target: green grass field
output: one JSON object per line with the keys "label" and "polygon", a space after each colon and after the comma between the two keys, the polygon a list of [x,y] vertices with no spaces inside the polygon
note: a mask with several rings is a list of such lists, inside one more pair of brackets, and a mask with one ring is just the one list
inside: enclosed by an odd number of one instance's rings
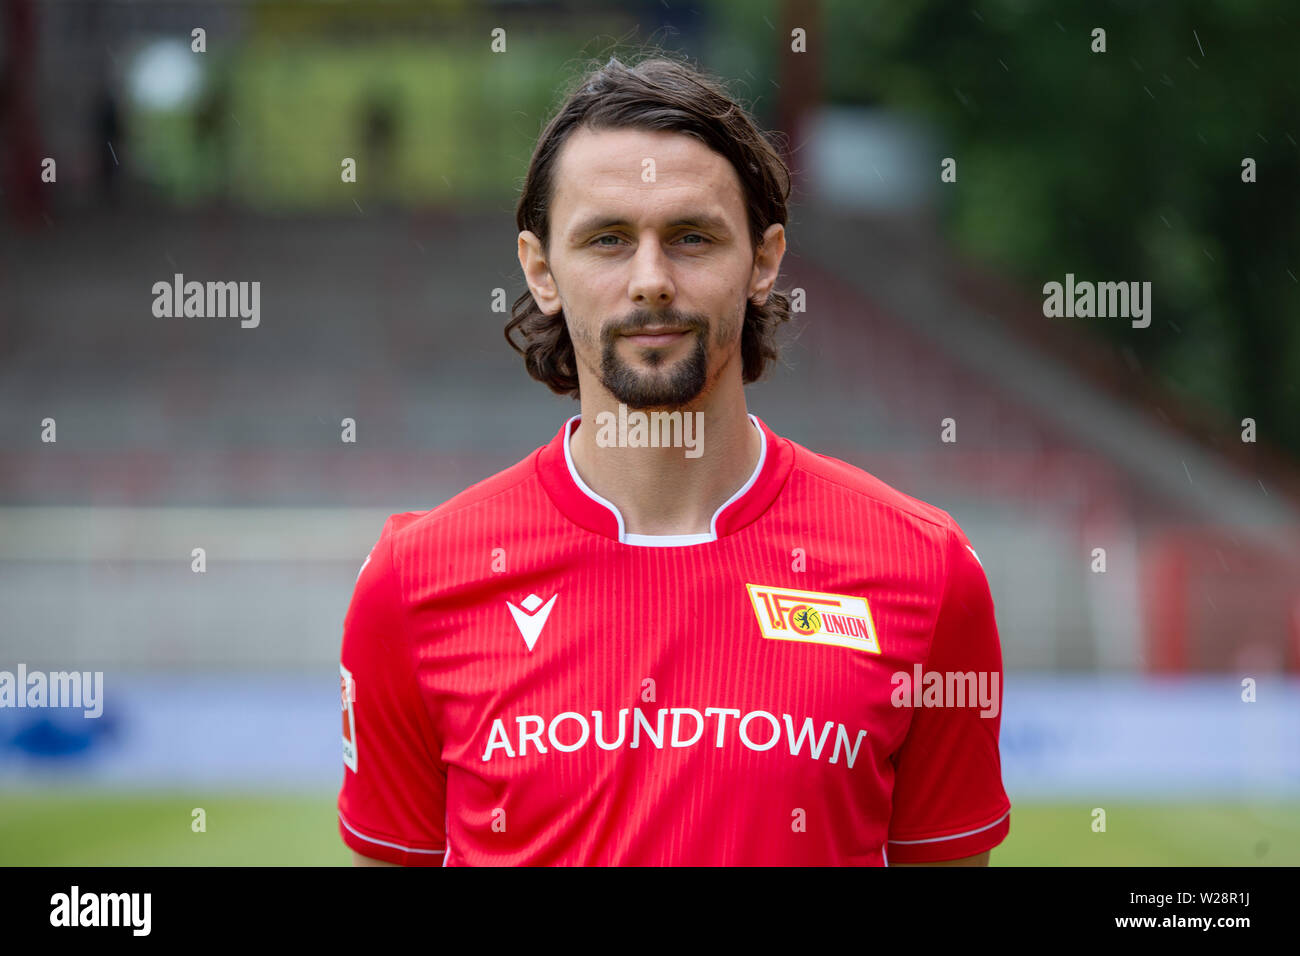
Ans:
{"label": "green grass field", "polygon": [[[0,795],[0,865],[348,865],[350,856],[337,834],[333,793],[297,796],[218,796],[28,792]],[[1102,801],[1085,805],[1017,803],[1013,808],[1011,834],[992,854],[993,865],[1300,865],[1300,803],[1107,804]],[[1107,810],[1107,833],[1091,831],[1091,809],[1099,804]],[[191,813],[196,806],[206,810],[206,832],[192,832]]]}

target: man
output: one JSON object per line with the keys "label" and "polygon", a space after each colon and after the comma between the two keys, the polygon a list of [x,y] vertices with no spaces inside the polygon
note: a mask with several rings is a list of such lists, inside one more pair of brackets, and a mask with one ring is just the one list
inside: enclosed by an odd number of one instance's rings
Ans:
{"label": "man", "polygon": [[[359,863],[671,865],[985,863],[1010,826],[998,755],[1001,657],[990,594],[978,559],[951,517],[842,462],[812,454],[748,414],[743,390],[776,354],[771,334],[788,316],[788,298],[774,290],[784,249],[788,171],[745,114],[716,84],[676,61],[646,60],[631,69],[613,60],[586,77],[541,135],[518,207],[518,255],[528,286],[505,330],[533,377],[580,400],[581,413],[525,460],[430,511],[393,515],[362,568],[345,624],[342,658],[346,774],[339,800],[340,833]],[[920,672],[993,678],[994,707],[910,692]]]}

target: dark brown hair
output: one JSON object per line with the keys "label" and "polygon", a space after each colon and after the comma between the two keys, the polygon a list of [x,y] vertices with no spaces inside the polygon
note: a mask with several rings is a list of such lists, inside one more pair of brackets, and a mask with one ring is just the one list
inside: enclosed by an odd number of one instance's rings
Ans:
{"label": "dark brown hair", "polygon": [[[692,136],[729,161],[739,177],[746,203],[751,247],[756,250],[767,228],[774,223],[786,224],[791,175],[783,159],[721,83],[683,62],[657,54],[628,67],[615,58],[582,76],[542,133],[533,154],[516,211],[518,229],[536,233],[546,251],[549,241],[550,205],[555,189],[554,175],[556,158],[571,133],[580,127],[593,130],[628,129],[678,132]],[[573,347],[562,310],[551,316],[541,311],[528,289],[514,303],[504,337],[524,358],[528,373],[558,394],[578,396],[578,379]],[[762,306],[747,301],[741,344],[743,381],[747,384],[760,378],[768,362],[780,357],[774,341],[777,327],[790,318],[790,297],[773,289]],[[522,335],[522,345],[512,337],[516,328]]]}

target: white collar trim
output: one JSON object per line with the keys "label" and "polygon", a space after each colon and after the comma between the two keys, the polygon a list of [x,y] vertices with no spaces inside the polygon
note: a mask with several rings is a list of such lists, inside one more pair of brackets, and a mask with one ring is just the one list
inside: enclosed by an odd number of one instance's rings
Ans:
{"label": "white collar trim", "polygon": [[651,547],[689,546],[717,540],[717,521],[723,511],[746,493],[755,483],[763,468],[766,457],[766,436],[752,412],[748,417],[759,432],[760,440],[760,454],[757,464],[746,482],[725,502],[717,509],[711,519],[709,532],[696,534],[652,535],[628,533],[622,515],[613,504],[593,491],[583,480],[575,467],[570,450],[570,440],[573,421],[580,419],[580,415],[573,416],[565,423],[563,445],[565,460],[570,476],[581,491],[595,501],[607,508],[616,517],[619,542],[628,545]]}

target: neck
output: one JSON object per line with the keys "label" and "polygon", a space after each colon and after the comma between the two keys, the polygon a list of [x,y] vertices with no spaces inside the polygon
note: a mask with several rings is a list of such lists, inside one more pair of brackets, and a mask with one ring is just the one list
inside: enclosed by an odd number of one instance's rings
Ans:
{"label": "neck", "polygon": [[[708,405],[682,407],[683,430],[658,426],[654,412],[641,412],[647,425],[638,435],[636,410],[627,409],[620,415],[619,403],[606,393],[582,399],[581,423],[570,439],[570,452],[579,475],[593,491],[619,509],[627,533],[651,535],[701,534],[710,532],[713,514],[745,484],[757,466],[762,442],[758,430],[748,416],[742,390],[736,389],[733,397],[716,396]],[[653,433],[684,435],[687,415],[695,447],[643,447]]]}

